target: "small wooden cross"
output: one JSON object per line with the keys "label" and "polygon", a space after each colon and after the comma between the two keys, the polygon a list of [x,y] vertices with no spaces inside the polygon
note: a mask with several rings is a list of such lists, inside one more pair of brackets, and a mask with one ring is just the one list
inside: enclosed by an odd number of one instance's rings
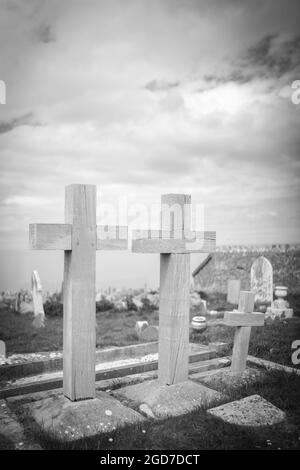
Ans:
{"label": "small wooden cross", "polygon": [[[141,230],[133,232],[132,251],[139,253],[160,253],[160,284],[159,307],[159,354],[158,377],[160,384],[173,384],[187,380],[188,376],[189,343],[190,271],[190,253],[198,252],[207,253],[215,250],[216,236],[215,232],[202,232],[190,231],[191,213],[191,196],[182,194],[168,194],[161,197],[161,230]],[[179,212],[179,218],[175,215]]]}
{"label": "small wooden cross", "polygon": [[264,326],[264,320],[265,316],[264,313],[257,312],[253,312],[255,300],[255,293],[248,291],[240,291],[238,311],[229,312],[225,312],[224,317],[224,324],[232,327],[236,327],[234,339],[231,367],[231,375],[237,375],[241,374],[245,371],[248,353],[251,330],[251,326]]}
{"label": "small wooden cross", "polygon": [[64,292],[63,347],[63,385],[64,395],[73,401],[95,397],[95,359],[96,337],[95,284],[96,250],[127,250],[128,239],[127,226],[96,226],[96,185],[67,185],[65,195],[65,224],[30,224],[30,248],[37,250],[64,250]]}

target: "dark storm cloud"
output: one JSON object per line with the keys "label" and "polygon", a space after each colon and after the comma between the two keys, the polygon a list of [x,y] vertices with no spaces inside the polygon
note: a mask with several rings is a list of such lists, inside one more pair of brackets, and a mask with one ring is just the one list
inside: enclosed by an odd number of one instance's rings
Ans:
{"label": "dark storm cloud", "polygon": [[169,82],[161,80],[152,80],[146,84],[144,88],[152,92],[169,90],[170,89],[178,87],[180,83],[177,81],[173,82]]}
{"label": "dark storm cloud", "polygon": [[274,77],[278,78],[287,73],[299,68],[300,62],[300,36],[295,36],[288,40],[281,42],[277,41],[281,38],[276,34],[263,37],[259,42],[249,49],[245,59],[251,65],[259,68],[259,71],[262,75]]}
{"label": "dark storm cloud", "polygon": [[[239,58],[232,61],[229,59],[232,70],[225,74],[206,74],[203,78],[210,88],[231,82],[243,85],[248,83],[256,79],[278,79],[289,73],[297,73],[300,69],[300,36],[296,35],[287,40],[282,40],[280,34],[271,34],[265,36],[256,43],[248,48],[246,52]],[[201,92],[208,90],[207,88],[201,88],[196,91]]]}
{"label": "dark storm cloud", "polygon": [[35,31],[35,37],[38,42],[41,42],[47,44],[47,43],[54,42],[56,39],[53,32],[50,24],[41,24]]}
{"label": "dark storm cloud", "polygon": [[9,121],[0,121],[0,134],[3,134],[11,131],[17,127],[22,126],[30,126],[34,127],[41,126],[41,123],[36,122],[34,119],[34,113],[30,112],[27,113],[22,115],[16,118],[14,118]]}

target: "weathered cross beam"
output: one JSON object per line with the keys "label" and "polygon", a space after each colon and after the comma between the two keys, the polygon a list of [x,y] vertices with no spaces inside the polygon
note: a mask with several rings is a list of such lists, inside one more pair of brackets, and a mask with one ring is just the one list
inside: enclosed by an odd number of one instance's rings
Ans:
{"label": "weathered cross beam", "polygon": [[253,312],[255,299],[255,293],[248,291],[240,291],[238,310],[239,311],[225,312],[224,317],[224,324],[232,327],[236,327],[234,339],[231,367],[231,374],[234,375],[242,374],[246,367],[251,330],[251,326],[264,326],[264,314],[259,312]]}
{"label": "weathered cross beam", "polygon": [[95,397],[95,357],[96,341],[95,282],[96,250],[104,250],[127,249],[127,226],[96,226],[96,185],[71,185],[66,187],[65,198],[65,224],[30,224],[30,248],[37,250],[64,250],[64,297],[63,346],[63,388],[65,396],[73,401]]}
{"label": "weathered cross beam", "polygon": [[142,230],[133,232],[132,251],[139,253],[160,253],[160,289],[159,312],[159,355],[158,378],[161,384],[172,384],[188,380],[189,335],[189,312],[190,300],[189,296],[190,284],[190,253],[198,252],[207,253],[215,250],[216,237],[215,232],[198,232],[190,230],[191,216],[191,199],[190,195],[174,194],[162,195],[161,202],[161,230]]}

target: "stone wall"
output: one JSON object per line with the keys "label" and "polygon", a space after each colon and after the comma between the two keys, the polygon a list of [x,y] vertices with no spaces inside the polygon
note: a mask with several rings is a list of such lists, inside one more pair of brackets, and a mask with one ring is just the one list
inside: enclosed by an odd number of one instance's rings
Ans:
{"label": "stone wall", "polygon": [[274,285],[286,285],[291,293],[300,293],[300,244],[298,245],[280,245],[258,246],[229,246],[217,247],[216,253],[212,254],[210,259],[198,273],[197,269],[193,272],[195,288],[200,291],[227,293],[227,279],[241,279],[241,287],[244,291],[250,289],[250,271],[253,261],[258,257],[262,255],[268,259],[271,263],[273,268],[273,273]]}

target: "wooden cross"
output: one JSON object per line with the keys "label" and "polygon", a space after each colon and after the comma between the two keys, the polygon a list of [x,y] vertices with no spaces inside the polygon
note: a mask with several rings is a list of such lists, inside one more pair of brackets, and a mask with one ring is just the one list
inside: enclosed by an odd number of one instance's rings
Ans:
{"label": "wooden cross", "polygon": [[187,380],[188,376],[189,341],[189,314],[190,300],[189,296],[190,286],[190,253],[198,252],[207,253],[215,250],[216,232],[200,232],[190,231],[191,215],[191,196],[180,194],[168,194],[161,197],[161,230],[141,230],[133,232],[132,251],[140,253],[160,253],[160,284],[159,307],[159,354],[158,375],[159,383],[169,385]]}
{"label": "wooden cross", "polygon": [[95,359],[96,337],[95,284],[96,250],[106,250],[127,249],[127,226],[96,226],[96,185],[67,185],[65,193],[65,224],[30,224],[30,248],[38,250],[64,250],[64,284],[63,355],[63,385],[64,395],[73,401],[95,397]]}
{"label": "wooden cross", "polygon": [[264,326],[264,320],[265,316],[264,313],[257,312],[253,312],[255,299],[255,293],[248,291],[240,291],[238,311],[229,312],[225,312],[224,317],[224,324],[232,327],[236,327],[234,339],[231,367],[231,374],[234,375],[242,374],[245,370],[248,353],[251,330],[251,326]]}

